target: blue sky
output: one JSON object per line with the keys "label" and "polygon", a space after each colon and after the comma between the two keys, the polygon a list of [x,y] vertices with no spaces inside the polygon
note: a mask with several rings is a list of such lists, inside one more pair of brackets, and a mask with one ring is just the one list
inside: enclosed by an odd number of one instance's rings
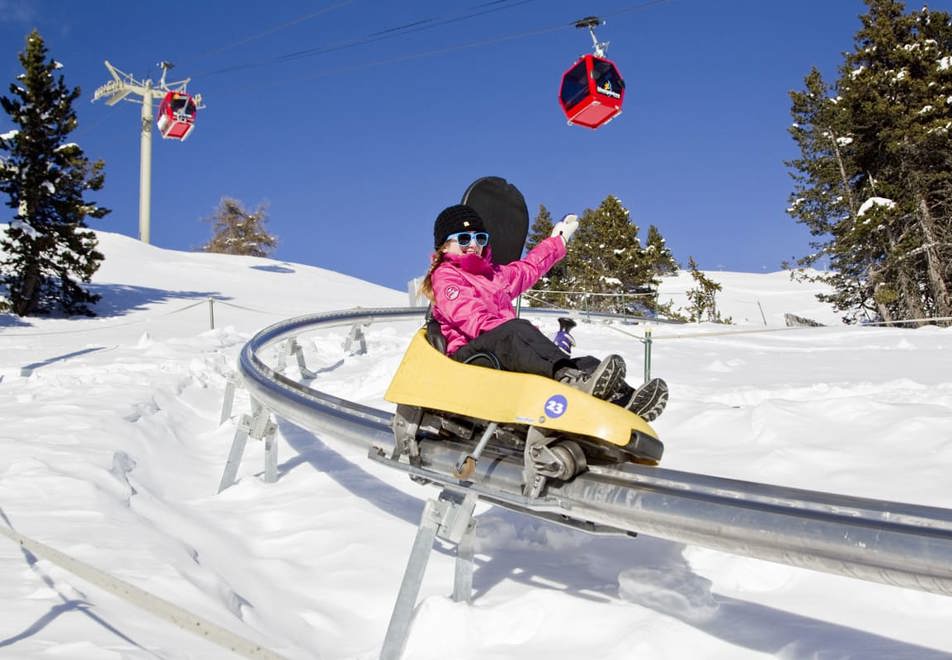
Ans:
{"label": "blue sky", "polygon": [[[268,203],[271,231],[280,238],[276,258],[320,266],[399,289],[425,268],[431,247],[433,219],[444,206],[457,202],[469,182],[485,174],[505,177],[523,190],[533,217],[541,202],[555,215],[595,207],[608,193],[620,197],[645,237],[648,224],[657,225],[682,265],[693,255],[702,268],[758,272],[778,270],[782,260],[808,252],[808,234],[784,214],[792,185],[784,161],[798,155],[789,134],[789,90],[798,89],[812,65],[832,80],[866,7],[861,1],[649,0],[479,0],[386,2],[382,0],[115,3],[98,0],[0,0],[0,80],[4,94],[21,69],[16,57],[30,28],[38,27],[70,86],[81,86],[80,127],[72,135],[90,158],[106,160],[106,188],[88,197],[113,210],[91,227],[138,236],[139,107],[128,102],[112,107],[90,102],[94,89],[109,79],[103,60],[138,78],[160,79],[159,60],[176,63],[170,79],[192,78],[188,91],[202,93],[205,104],[193,134],[185,143],[153,139],[151,243],[171,249],[196,250],[211,234],[207,219],[223,196],[237,197],[249,208]],[[623,115],[598,131],[567,126],[556,99],[561,74],[591,46],[588,34],[569,25],[587,14],[607,20],[597,33],[628,84]],[[952,0],[930,3],[930,7],[949,11]],[[0,112],[0,133],[13,126]]]}

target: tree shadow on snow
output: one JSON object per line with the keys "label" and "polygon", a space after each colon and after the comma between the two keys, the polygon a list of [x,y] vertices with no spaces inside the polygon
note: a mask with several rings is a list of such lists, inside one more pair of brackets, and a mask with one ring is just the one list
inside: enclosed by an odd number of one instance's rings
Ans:
{"label": "tree shadow on snow", "polygon": [[296,272],[295,269],[285,265],[255,265],[250,267],[251,269],[268,272],[284,274],[292,274]]}
{"label": "tree shadow on snow", "polygon": [[[224,296],[216,291],[175,291],[117,284],[89,284],[88,291],[102,296],[98,303],[91,307],[97,318],[119,317],[132,312],[145,310],[150,304],[179,301],[184,305],[196,301],[211,298],[218,300],[231,300],[230,296]],[[3,313],[0,317],[0,327],[21,328],[32,327],[32,323],[13,314]],[[62,312],[28,318],[54,319],[77,318],[85,319],[85,316],[66,316]]]}
{"label": "tree shadow on snow", "polygon": [[211,298],[218,300],[230,300],[232,297],[224,296],[216,291],[177,291],[116,284],[90,284],[89,291],[102,296],[100,300],[93,308],[98,317],[109,317],[122,316],[131,312],[144,310],[150,304],[180,301],[185,305],[191,302]]}
{"label": "tree shadow on snow", "polygon": [[[597,536],[495,507],[477,516],[477,538],[473,580],[474,600],[506,580],[538,588],[554,590],[601,603],[626,601],[679,620],[725,642],[756,651],[790,657],[857,657],[877,659],[912,657],[919,659],[948,658],[948,654],[853,628],[714,593],[709,580],[695,573],[682,554],[686,545],[651,537]],[[283,437],[298,454],[279,465],[279,476],[305,463],[334,479],[339,485],[384,512],[417,527],[426,498],[436,497],[439,490],[426,486],[418,499],[386,484],[325,444],[313,433],[282,420],[278,422]],[[455,558],[455,547],[437,541],[432,551]],[[405,557],[392,558],[402,562],[410,557],[409,546]],[[446,584],[447,596],[453,584]]]}
{"label": "tree shadow on snow", "polygon": [[0,327],[21,328],[29,327],[32,325],[14,314],[10,313],[2,313],[0,316]]}
{"label": "tree shadow on snow", "polygon": [[25,365],[20,369],[30,371],[59,362],[65,361],[75,357],[98,351],[109,350],[102,346],[82,349],[68,353],[55,356]]}

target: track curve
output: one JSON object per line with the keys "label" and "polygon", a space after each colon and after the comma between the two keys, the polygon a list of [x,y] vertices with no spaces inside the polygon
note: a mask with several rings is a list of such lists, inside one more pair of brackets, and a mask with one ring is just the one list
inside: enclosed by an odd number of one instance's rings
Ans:
{"label": "track curve", "polygon": [[[630,464],[607,468],[594,468],[566,483],[550,483],[544,497],[531,499],[521,496],[521,455],[500,451],[485,453],[470,484],[449,477],[465,444],[453,442],[423,443],[421,454],[425,469],[387,463],[455,491],[478,493],[484,500],[531,515],[591,531],[642,533],[670,540],[820,571],[952,596],[952,510],[768,485]],[[238,369],[249,394],[276,415],[309,430],[319,431],[369,448],[371,457],[384,462],[393,450],[392,414],[333,396],[301,384],[271,369],[257,354],[275,343],[330,327],[422,318],[424,308],[356,309],[303,316],[282,321],[260,331],[241,350]],[[531,314],[559,314],[532,309]]]}

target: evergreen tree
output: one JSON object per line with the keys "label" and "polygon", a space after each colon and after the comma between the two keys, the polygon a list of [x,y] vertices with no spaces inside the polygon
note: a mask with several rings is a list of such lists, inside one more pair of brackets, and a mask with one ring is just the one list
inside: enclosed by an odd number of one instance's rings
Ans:
{"label": "evergreen tree", "polygon": [[56,73],[62,65],[50,59],[42,37],[35,30],[27,36],[25,50],[18,56],[24,71],[10,87],[11,97],[0,97],[0,105],[18,127],[0,137],[0,191],[8,196],[7,206],[14,210],[14,216],[0,242],[0,285],[6,289],[5,296],[0,295],[0,306],[21,316],[49,313],[57,307],[65,313],[94,315],[89,306],[101,297],[89,292],[80,283],[88,283],[104,257],[96,249],[98,242],[94,233],[86,228],[85,217],[103,218],[109,211],[83,199],[85,190],[101,190],[104,180],[102,160],[90,163],[79,146],[65,140],[78,125],[72,104],[80,95],[80,88],[67,89],[62,75]]}
{"label": "evergreen tree", "polygon": [[[549,293],[550,291],[559,292],[564,290],[566,268],[564,260],[553,266],[548,273],[541,278],[528,293],[529,304],[558,307],[564,307],[566,303],[566,296],[562,293]],[[538,212],[531,226],[527,240],[527,250],[530,250],[546,239],[550,237],[554,224],[550,213],[544,205],[540,204]]]}
{"label": "evergreen tree", "polygon": [[[574,298],[573,304],[587,309],[620,312],[630,309],[633,294],[644,293],[656,288],[657,281],[638,237],[639,228],[630,221],[629,212],[616,196],[610,195],[595,210],[587,209],[580,218],[580,224],[565,262],[566,272],[565,284],[572,290],[595,294]],[[652,307],[654,298],[649,295],[646,299]]]}
{"label": "evergreen tree", "polygon": [[550,237],[554,224],[550,213],[544,204],[540,204],[538,212],[531,226],[527,238],[526,250],[530,250],[547,238]]}
{"label": "evergreen tree", "polygon": [[832,285],[834,293],[821,297],[844,311],[878,316],[884,320],[952,315],[952,141],[952,24],[948,13],[923,10],[906,15],[903,3],[893,0],[866,0],[869,9],[856,36],[854,51],[846,54],[837,83],[829,89],[815,70],[807,76],[805,91],[792,93],[794,123],[791,132],[801,151],[801,158],[787,163],[794,168],[795,191],[788,212],[815,236],[814,253],[797,261],[802,268],[828,257],[832,272],[816,277]]}
{"label": "evergreen tree", "polygon": [[689,302],[688,313],[690,321],[709,321],[719,323],[731,323],[731,318],[723,319],[716,307],[716,293],[722,290],[722,285],[707,277],[699,268],[692,255],[689,259],[689,267],[690,273],[696,284],[695,288],[689,289],[686,293]]}
{"label": "evergreen tree", "polygon": [[647,243],[645,247],[645,257],[649,265],[654,276],[659,277],[674,275],[679,271],[680,267],[670,250],[666,245],[666,242],[658,228],[654,225],[650,225],[648,230]]}
{"label": "evergreen tree", "polygon": [[[652,225],[649,229],[648,245],[643,248],[638,237],[639,228],[630,221],[630,214],[617,197],[610,195],[595,210],[587,209],[581,214],[579,228],[571,242],[566,258],[554,266],[531,290],[532,303],[560,307],[619,312],[660,313],[669,316],[678,316],[669,305],[658,305],[657,292],[660,276],[675,273],[679,268],[658,229]],[[542,204],[530,230],[526,246],[530,249],[550,236],[554,224],[550,212]]]}
{"label": "evergreen tree", "polygon": [[213,235],[210,241],[202,247],[202,251],[215,253],[263,257],[268,257],[277,245],[277,238],[269,233],[264,226],[267,220],[266,205],[260,205],[252,214],[245,210],[240,201],[225,196],[220,202],[215,214],[207,219],[213,226]]}

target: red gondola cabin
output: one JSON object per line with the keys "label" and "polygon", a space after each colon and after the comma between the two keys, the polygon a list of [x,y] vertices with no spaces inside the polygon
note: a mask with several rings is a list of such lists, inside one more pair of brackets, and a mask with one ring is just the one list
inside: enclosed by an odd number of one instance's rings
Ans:
{"label": "red gondola cabin", "polygon": [[158,128],[163,138],[184,141],[192,131],[197,113],[197,107],[193,97],[183,92],[169,91],[163,99],[159,107],[157,121]]}
{"label": "red gondola cabin", "polygon": [[621,113],[624,96],[624,81],[612,61],[589,54],[582,56],[563,76],[559,100],[569,124],[575,124],[595,129],[607,123]]}

